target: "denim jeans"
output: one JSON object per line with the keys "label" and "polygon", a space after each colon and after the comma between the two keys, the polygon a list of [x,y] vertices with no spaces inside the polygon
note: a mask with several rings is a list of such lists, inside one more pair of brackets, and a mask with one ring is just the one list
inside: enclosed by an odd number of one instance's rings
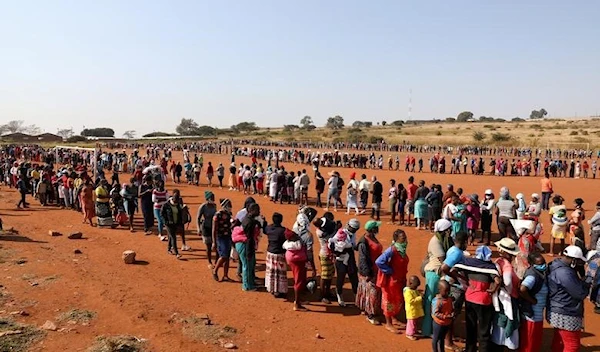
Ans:
{"label": "denim jeans", "polygon": [[444,352],[445,350],[444,342],[447,332],[449,331],[450,325],[440,325],[434,321],[433,324],[432,348],[432,352]]}
{"label": "denim jeans", "polygon": [[545,210],[549,210],[549,202],[551,194],[550,192],[542,192],[542,209]]}
{"label": "denim jeans", "polygon": [[162,217],[160,213],[160,209],[154,209],[154,216],[157,220],[158,226],[158,234],[162,234],[164,225],[164,222]]}

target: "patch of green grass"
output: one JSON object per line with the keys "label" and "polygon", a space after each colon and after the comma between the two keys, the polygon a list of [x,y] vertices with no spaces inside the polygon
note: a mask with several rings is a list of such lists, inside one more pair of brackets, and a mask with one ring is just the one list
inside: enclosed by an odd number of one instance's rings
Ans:
{"label": "patch of green grass", "polygon": [[32,326],[17,323],[9,319],[0,319],[0,334],[8,332],[14,332],[14,334],[10,334],[0,337],[0,351],[5,352],[24,352],[28,350],[31,345],[45,336],[44,332]]}

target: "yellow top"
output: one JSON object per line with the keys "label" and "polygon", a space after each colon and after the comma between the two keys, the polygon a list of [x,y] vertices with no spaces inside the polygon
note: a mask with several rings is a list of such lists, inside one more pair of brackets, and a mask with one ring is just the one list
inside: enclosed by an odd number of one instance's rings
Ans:
{"label": "yellow top", "polygon": [[96,188],[95,192],[96,196],[96,200],[101,203],[108,203],[110,198],[109,197],[109,193],[101,186],[100,186]]}
{"label": "yellow top", "polygon": [[416,319],[424,316],[423,303],[421,294],[417,290],[413,290],[406,286],[403,290],[403,294],[405,302],[406,318],[409,319]]}

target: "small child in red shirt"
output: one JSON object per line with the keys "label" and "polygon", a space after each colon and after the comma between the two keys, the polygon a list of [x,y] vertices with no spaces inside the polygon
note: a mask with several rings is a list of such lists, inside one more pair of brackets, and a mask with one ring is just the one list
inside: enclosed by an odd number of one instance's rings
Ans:
{"label": "small child in red shirt", "polygon": [[432,342],[433,352],[444,352],[444,343],[445,337],[452,323],[454,317],[453,306],[453,300],[449,297],[450,289],[450,284],[445,280],[439,280],[438,287],[439,294],[433,299],[432,304],[433,331]]}

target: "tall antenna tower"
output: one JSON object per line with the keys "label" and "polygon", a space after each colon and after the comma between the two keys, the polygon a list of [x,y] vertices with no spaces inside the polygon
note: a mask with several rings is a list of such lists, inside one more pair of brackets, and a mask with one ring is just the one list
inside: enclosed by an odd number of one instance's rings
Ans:
{"label": "tall antenna tower", "polygon": [[409,91],[409,95],[408,112],[407,121],[411,121],[412,117],[412,87]]}

